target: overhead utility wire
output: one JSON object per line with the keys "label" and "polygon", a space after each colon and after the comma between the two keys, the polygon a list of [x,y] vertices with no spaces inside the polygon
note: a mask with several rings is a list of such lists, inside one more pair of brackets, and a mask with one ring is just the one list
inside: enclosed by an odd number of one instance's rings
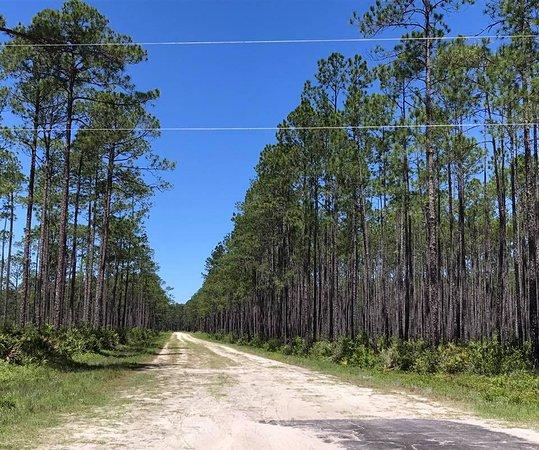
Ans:
{"label": "overhead utility wire", "polygon": [[116,46],[199,46],[222,45],[253,45],[276,44],[306,44],[329,43],[353,43],[376,42],[415,41],[440,41],[464,39],[495,39],[499,40],[510,39],[539,39],[537,35],[530,34],[528,35],[474,35],[452,36],[435,36],[431,37],[417,36],[393,37],[340,38],[318,39],[283,39],[261,40],[225,40],[189,41],[185,40],[175,41],[124,42],[73,43],[30,43],[26,44],[22,43],[2,43],[2,45],[12,47],[65,47]]}
{"label": "overhead utility wire", "polygon": [[[367,125],[333,126],[281,126],[259,127],[169,127],[147,128],[133,127],[135,128],[89,128],[81,127],[76,129],[82,131],[95,131],[93,132],[108,131],[163,132],[169,131],[192,132],[234,131],[281,131],[326,130],[374,130],[379,129],[383,130],[406,129],[439,128],[474,128],[482,126],[487,127],[530,126],[539,125],[539,123],[530,122],[528,123],[478,123],[456,124],[399,124]],[[42,129],[19,127],[3,127],[16,131],[42,131]],[[46,131],[57,131],[61,132],[66,131],[65,128],[58,127],[54,127],[43,130]]]}

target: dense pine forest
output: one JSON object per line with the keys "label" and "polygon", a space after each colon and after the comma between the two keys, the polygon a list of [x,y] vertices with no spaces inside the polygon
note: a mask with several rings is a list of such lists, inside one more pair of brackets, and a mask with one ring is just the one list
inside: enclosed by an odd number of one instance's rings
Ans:
{"label": "dense pine forest", "polygon": [[351,20],[365,37],[375,37],[384,32],[405,32],[393,48],[379,48],[370,59],[366,53],[347,58],[337,52],[320,61],[313,79],[305,83],[299,105],[282,121],[274,143],[263,149],[251,186],[233,218],[234,228],[207,259],[204,285],[184,307],[180,325],[188,329],[232,334],[237,337],[273,339],[286,343],[299,336],[308,342],[349,338],[420,340],[431,345],[487,340],[509,345],[531,345],[534,360],[539,361],[538,272],[537,250],[539,235],[538,125],[539,105],[539,3],[535,0],[491,0],[484,12],[491,24],[484,38],[453,38],[444,17],[472,1],[462,0],[377,0],[366,14],[354,14]]}
{"label": "dense pine forest", "polygon": [[0,146],[0,323],[6,326],[28,325],[61,327],[82,325],[95,328],[158,327],[171,302],[158,272],[144,227],[153,193],[169,187],[162,174],[173,167],[173,163],[161,158],[152,151],[152,141],[158,136],[159,122],[148,110],[160,94],[157,90],[139,92],[129,76],[129,68],[146,60],[146,52],[128,37],[112,30],[104,16],[80,0],[69,0],[58,10],[45,9],[35,15],[31,23],[12,26],[0,17],[0,29],[6,38],[0,53],[1,90],[0,94],[3,117]]}

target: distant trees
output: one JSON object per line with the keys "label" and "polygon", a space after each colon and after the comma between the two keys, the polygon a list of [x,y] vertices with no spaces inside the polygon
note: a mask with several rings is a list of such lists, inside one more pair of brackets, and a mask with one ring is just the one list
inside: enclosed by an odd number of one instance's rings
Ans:
{"label": "distant trees", "polygon": [[450,41],[440,39],[449,29],[443,20],[443,11],[460,6],[463,1],[389,1],[376,3],[365,15],[352,18],[365,34],[372,35],[385,28],[405,29],[402,41],[375,67],[369,68],[359,55],[349,59],[335,53],[320,62],[314,81],[306,83],[300,104],[283,122],[275,144],[263,149],[255,178],[234,218],[235,228],[216,249],[208,261],[204,285],[183,308],[182,319],[188,328],[289,339],[297,335],[313,340],[365,334],[373,338],[423,339],[431,343],[489,338],[518,342],[531,341],[539,361],[537,297],[537,258],[539,205],[537,112],[538,3],[512,0],[491,3],[487,12],[495,19],[492,29],[513,38],[493,43],[486,40],[470,43],[463,38]]}
{"label": "distant trees", "polygon": [[[98,327],[153,326],[159,310],[170,303],[158,274],[144,229],[144,219],[149,209],[148,200],[155,190],[168,187],[159,174],[174,165],[152,153],[151,143],[160,124],[147,110],[147,105],[159,96],[157,91],[137,92],[126,72],[127,67],[147,59],[144,50],[110,28],[106,18],[95,9],[79,0],[68,0],[59,10],[45,9],[37,13],[29,25],[10,29],[1,21],[2,29],[11,39],[0,53],[0,66],[5,84],[1,94],[3,104],[19,121],[13,126],[5,127],[1,152],[0,181],[1,220],[0,315],[4,323],[35,324],[53,323],[56,327],[83,323]],[[14,222],[16,211],[20,211],[24,225],[20,255],[13,251],[20,246],[15,240]],[[24,160],[25,175],[21,173],[20,159]],[[20,275],[12,270],[17,263],[20,267]]]}

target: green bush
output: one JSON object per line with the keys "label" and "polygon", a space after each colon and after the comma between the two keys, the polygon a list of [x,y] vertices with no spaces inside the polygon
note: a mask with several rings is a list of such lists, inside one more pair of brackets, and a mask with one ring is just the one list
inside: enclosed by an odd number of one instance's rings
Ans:
{"label": "green bush", "polygon": [[[243,345],[249,345],[262,348],[269,351],[279,351],[286,355],[308,356],[321,359],[328,359],[339,364],[355,366],[367,369],[378,369],[409,371],[420,373],[433,373],[437,372],[450,374],[463,373],[472,373],[491,376],[506,374],[531,372],[533,368],[530,342],[523,345],[517,344],[503,344],[497,339],[470,342],[466,344],[446,343],[435,348],[422,340],[405,341],[396,339],[388,340],[384,338],[377,339],[374,344],[368,339],[367,334],[363,333],[354,339],[343,337],[334,342],[324,340],[315,342],[311,346],[304,338],[295,337],[288,343],[282,344],[278,339],[272,338],[265,342],[258,336],[254,336],[250,341],[242,336],[237,342]],[[222,340],[228,339],[228,335],[218,333],[213,336]],[[0,335],[0,353],[4,344]]]}
{"label": "green bush", "polygon": [[528,342],[522,346],[507,344],[502,344],[497,338],[490,340],[472,342],[467,345],[470,352],[469,370],[474,373],[488,375],[508,374],[514,372],[529,371],[533,369],[531,350],[531,344]]}
{"label": "green bush", "polygon": [[413,366],[415,358],[413,344],[409,342],[394,340],[389,347],[383,348],[380,354],[383,368],[388,369],[394,369],[406,371],[411,369]]}
{"label": "green bush", "polygon": [[[100,329],[94,329],[98,342],[99,348],[105,350],[111,350],[117,347],[120,344],[118,332],[109,328],[102,328]],[[133,342],[139,343],[143,345],[148,345],[155,339],[157,332],[152,330],[140,328],[131,328],[128,333],[128,343]]]}
{"label": "green bush", "polygon": [[360,343],[356,345],[354,351],[350,359],[350,365],[357,366],[361,368],[368,369],[379,367],[381,364],[381,360],[379,356],[375,352],[372,348],[366,345]]}
{"label": "green bush", "polygon": [[300,337],[295,337],[292,341],[291,346],[292,350],[292,354],[299,356],[304,356],[308,354],[309,347],[307,341],[304,339]]}
{"label": "green bush", "polygon": [[355,344],[353,340],[347,337],[342,337],[336,341],[333,350],[331,357],[332,361],[345,365],[349,363],[350,360],[353,356],[355,348]]}
{"label": "green bush", "polygon": [[120,333],[111,329],[95,329],[85,326],[79,327],[69,327],[56,331],[45,328],[55,341],[58,349],[63,353],[70,355],[75,353],[90,352],[96,352],[104,350],[112,350],[122,343],[128,343],[128,341],[139,341],[144,342],[148,336],[147,332],[138,332],[131,330],[125,330]]}
{"label": "green bush", "polygon": [[249,345],[260,348],[263,346],[264,342],[262,338],[258,335],[254,335],[251,340],[249,344]]}
{"label": "green bush", "polygon": [[[159,332],[145,328],[131,328],[126,331],[125,342],[128,345],[138,347],[146,347],[151,346]],[[101,344],[111,348],[114,348],[115,339],[113,330],[100,330]]]}
{"label": "green bush", "polygon": [[224,333],[219,331],[212,334],[212,337],[217,340],[222,341],[224,340]]}
{"label": "green bush", "polygon": [[244,336],[240,336],[236,342],[239,345],[249,345],[250,341],[248,337],[249,336],[242,335]]}
{"label": "green bush", "polygon": [[54,361],[62,359],[64,355],[59,351],[50,333],[41,331],[33,327],[28,327],[24,328],[11,330],[5,330],[0,336],[0,349],[2,352],[2,359],[10,363],[17,364],[40,363],[50,361]]}
{"label": "green bush", "polygon": [[437,349],[428,348],[424,348],[416,352],[414,356],[413,364],[411,370],[418,373],[434,373],[438,370],[439,358],[439,354]]}
{"label": "green bush", "polygon": [[333,344],[328,341],[316,341],[312,346],[309,351],[309,356],[317,358],[330,358],[333,353]]}
{"label": "green bush", "polygon": [[5,331],[0,334],[0,360],[10,362],[12,362],[17,359],[18,350],[17,345],[17,341],[16,336]]}
{"label": "green bush", "polygon": [[279,350],[281,346],[281,342],[277,339],[275,338],[271,338],[263,344],[263,348],[267,351],[274,352]]}
{"label": "green bush", "polygon": [[470,342],[467,347],[469,352],[469,371],[473,373],[487,375],[496,375],[501,373],[504,350],[502,344],[495,339],[490,340]]}
{"label": "green bush", "polygon": [[0,361],[16,364],[22,364],[35,363],[39,364],[48,362],[65,363],[74,355],[79,353],[96,352],[115,349],[122,343],[132,346],[147,347],[153,344],[159,332],[147,329],[135,328],[124,330],[120,332],[108,328],[96,329],[84,326],[55,329],[48,325],[40,328],[30,326],[22,328],[10,328],[0,329]]}
{"label": "green bush", "polygon": [[398,365],[397,348],[392,346],[382,349],[379,355],[380,359],[381,368],[386,369],[397,369]]}
{"label": "green bush", "polygon": [[519,346],[515,345],[506,347],[501,366],[501,373],[507,374],[531,371],[533,370],[533,364],[532,349],[531,342],[525,342],[523,346]]}
{"label": "green bush", "polygon": [[98,351],[101,347],[100,344],[100,340],[97,334],[90,329],[70,327],[55,333],[51,332],[56,342],[56,345],[60,352],[66,355],[70,355],[75,353],[92,352]]}
{"label": "green bush", "polygon": [[292,345],[288,344],[284,344],[279,351],[285,355],[291,355],[293,352]]}
{"label": "green bush", "polygon": [[236,342],[235,336],[231,333],[225,333],[223,337],[223,342],[231,344]]}
{"label": "green bush", "polygon": [[439,362],[438,367],[441,372],[451,374],[465,372],[469,365],[469,353],[466,347],[460,346],[453,343],[450,343],[439,348]]}

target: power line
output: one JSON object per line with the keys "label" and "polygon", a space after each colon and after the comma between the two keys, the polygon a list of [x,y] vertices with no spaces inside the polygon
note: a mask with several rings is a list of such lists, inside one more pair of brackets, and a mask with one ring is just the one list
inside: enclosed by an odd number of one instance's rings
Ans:
{"label": "power line", "polygon": [[206,40],[190,41],[186,40],[174,41],[123,42],[74,43],[42,43],[38,44],[34,43],[23,44],[15,43],[2,43],[2,45],[9,47],[87,47],[96,46],[100,47],[109,46],[122,46],[126,47],[133,46],[200,46],[223,45],[259,45],[282,44],[312,44],[335,43],[357,43],[380,42],[413,41],[445,41],[463,39],[494,39],[498,40],[515,39],[539,39],[538,35],[528,34],[530,35],[473,35],[451,36],[435,36],[431,37],[417,36],[393,37],[338,38],[318,39],[283,39],[261,40]]}
{"label": "power line", "polygon": [[[532,122],[516,123],[493,123],[437,124],[394,124],[372,125],[329,126],[280,126],[258,127],[184,127],[132,128],[88,128],[82,127],[72,131],[89,131],[96,132],[109,131],[124,132],[128,131],[139,132],[204,132],[239,131],[302,131],[333,130],[384,130],[407,129],[440,128],[459,128],[496,127],[518,127],[539,125],[539,123]],[[67,130],[64,128],[58,128],[40,129],[20,127],[4,127],[4,129],[10,129],[14,131],[41,131],[52,132],[50,131],[63,132]]]}

